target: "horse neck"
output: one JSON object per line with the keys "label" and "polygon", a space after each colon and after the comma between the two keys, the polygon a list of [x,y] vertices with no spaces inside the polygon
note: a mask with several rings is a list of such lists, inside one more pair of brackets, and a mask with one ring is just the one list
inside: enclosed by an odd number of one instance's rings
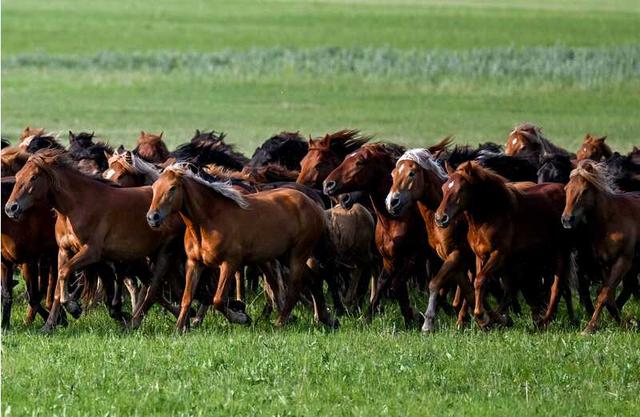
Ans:
{"label": "horse neck", "polygon": [[616,215],[615,202],[605,193],[601,191],[597,191],[595,201],[592,207],[586,209],[586,216],[589,220],[587,222],[593,234],[602,234],[606,232],[606,227]]}
{"label": "horse neck", "polygon": [[371,201],[378,218],[385,218],[390,216],[386,208],[385,201],[387,195],[392,185],[392,180],[391,173],[393,169],[393,161],[381,160],[381,168],[376,168],[378,171],[376,177],[377,181],[371,185],[370,194]]}
{"label": "horse neck", "polygon": [[94,200],[96,195],[100,195],[105,187],[109,186],[92,179],[74,169],[67,167],[54,167],[51,169],[58,186],[52,186],[50,193],[50,199],[55,210],[65,216],[71,215],[76,208],[86,211],[89,206],[86,202]]}
{"label": "horse neck", "polygon": [[226,198],[219,195],[204,185],[200,184],[193,180],[185,178],[183,180],[183,197],[182,206],[180,209],[180,213],[186,224],[191,227],[197,227],[203,225],[210,226],[226,222],[226,217],[224,208],[232,205],[227,203]]}
{"label": "horse neck", "polygon": [[442,186],[446,180],[439,177],[429,170],[423,168],[424,176],[422,194],[419,203],[426,207],[429,211],[434,212],[440,204],[443,197]]}
{"label": "horse neck", "polygon": [[505,214],[513,211],[515,207],[514,196],[506,184],[492,181],[484,181],[474,186],[474,191],[471,196],[471,204],[467,211],[468,216],[470,223],[475,224],[489,223],[498,218],[504,218]]}

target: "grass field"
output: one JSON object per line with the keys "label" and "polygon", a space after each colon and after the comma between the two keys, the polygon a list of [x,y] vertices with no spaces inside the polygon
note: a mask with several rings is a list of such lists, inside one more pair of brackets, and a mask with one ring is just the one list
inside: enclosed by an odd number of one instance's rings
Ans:
{"label": "grass field", "polygon": [[[2,136],[14,140],[24,125],[43,126],[52,131],[91,129],[114,144],[132,145],[140,130],[164,131],[172,147],[188,139],[196,128],[227,131],[229,140],[248,153],[272,133],[285,129],[315,135],[345,127],[358,128],[382,138],[420,147],[450,133],[460,142],[503,141],[513,124],[528,120],[542,125],[548,137],[573,150],[586,132],[607,135],[612,146],[623,151],[640,142],[640,6],[634,1],[399,1],[356,0],[352,1],[138,1],[125,5],[104,1],[69,1],[7,0],[2,3]],[[2,334],[2,412],[6,415],[411,415],[640,415],[640,334],[615,328],[606,314],[602,332],[583,338],[563,317],[546,332],[534,332],[525,316],[517,320],[515,328],[486,334],[474,329],[456,331],[450,318],[442,316],[440,332],[427,336],[402,328],[398,310],[389,304],[384,315],[367,327],[359,318],[344,318],[340,331],[328,333],[313,326],[306,311],[298,309],[299,322],[282,331],[262,322],[250,329],[230,326],[217,315],[210,315],[202,327],[182,337],[172,334],[172,320],[155,310],[137,334],[122,333],[101,307],[47,338],[21,324],[25,304],[17,302],[11,331]],[[640,315],[637,300],[624,310],[627,316]],[[424,310],[425,297],[415,294],[416,306]],[[255,314],[261,303],[259,296],[249,308]]]}

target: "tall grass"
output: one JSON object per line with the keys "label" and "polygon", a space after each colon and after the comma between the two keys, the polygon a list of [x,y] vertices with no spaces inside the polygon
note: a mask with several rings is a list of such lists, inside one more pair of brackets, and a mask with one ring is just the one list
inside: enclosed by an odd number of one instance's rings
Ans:
{"label": "tall grass", "polygon": [[277,47],[244,51],[228,50],[212,53],[188,52],[168,52],[132,53],[104,52],[88,56],[81,55],[17,54],[5,58],[3,65],[6,71],[25,68],[56,69],[74,69],[86,71],[147,71],[167,73],[185,71],[200,74],[216,74],[250,76],[301,74],[316,76],[354,75],[362,78],[419,80],[436,82],[445,78],[480,79],[532,80],[583,86],[595,86],[640,78],[640,44],[603,48],[574,48],[563,46],[524,48],[493,48],[456,51],[435,49],[429,50],[404,50],[395,48],[327,47],[308,49],[290,49]]}

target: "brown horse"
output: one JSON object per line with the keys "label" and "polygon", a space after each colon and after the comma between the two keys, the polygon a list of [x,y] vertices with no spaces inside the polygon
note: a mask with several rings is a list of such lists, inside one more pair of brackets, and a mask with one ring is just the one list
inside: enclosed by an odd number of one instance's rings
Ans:
{"label": "brown horse", "polygon": [[[473,302],[473,291],[467,275],[468,271],[473,270],[473,255],[466,239],[467,225],[463,218],[458,218],[449,228],[438,228],[435,221],[435,212],[442,200],[442,186],[448,179],[446,172],[436,162],[429,149],[413,149],[404,153],[399,159],[392,173],[393,183],[386,199],[387,210],[393,215],[402,215],[410,207],[416,204],[423,219],[429,244],[432,248],[444,262],[436,275],[429,283],[429,301],[422,330],[426,332],[434,330],[438,296],[444,285],[451,281],[455,282],[461,290],[470,306]],[[463,311],[459,318],[459,326],[464,315]]]}
{"label": "brown horse", "polygon": [[2,177],[13,176],[23,167],[31,154],[27,152],[23,149],[17,146],[11,146],[4,148],[0,151],[1,173]]}
{"label": "brown horse", "polygon": [[421,217],[414,208],[400,217],[392,216],[385,207],[385,198],[392,184],[391,173],[398,159],[404,152],[404,148],[397,145],[377,143],[364,145],[348,156],[324,181],[324,191],[328,196],[361,191],[369,193],[376,216],[375,243],[383,259],[383,270],[379,276],[370,308],[366,314],[369,320],[377,308],[384,292],[390,288],[397,299],[406,325],[411,327],[420,317],[410,305],[407,283],[409,276],[422,275],[425,263],[426,239]]}
{"label": "brown horse", "polygon": [[542,135],[542,129],[537,126],[530,123],[523,123],[518,125],[509,133],[505,149],[505,154],[509,156],[519,156],[524,158],[535,164],[538,168],[542,156],[558,155],[575,156],[566,150],[554,144]]}
{"label": "brown horse", "polygon": [[162,139],[164,133],[156,134],[141,131],[140,135],[137,141],[137,144],[133,151],[133,153],[139,156],[146,161],[156,164],[160,164],[166,161],[169,157],[169,152],[166,145]]}
{"label": "brown horse", "polygon": [[562,216],[562,222],[565,227],[571,229],[578,226],[584,229],[591,244],[592,254],[599,266],[603,280],[603,285],[598,295],[594,312],[584,332],[591,333],[595,331],[601,310],[605,304],[616,321],[621,322],[619,307],[614,298],[616,289],[620,283],[627,280],[625,290],[637,284],[636,280],[640,265],[640,193],[620,193],[616,191],[606,171],[606,167],[589,160],[579,162],[577,169],[572,171],[569,182],[566,187],[566,203]]}
{"label": "brown horse", "polygon": [[583,143],[576,153],[577,162],[586,159],[590,159],[597,162],[611,158],[613,154],[611,149],[605,142],[607,136],[600,137],[592,136],[591,134],[587,134],[584,139]]}
{"label": "brown horse", "polygon": [[[2,318],[2,328],[9,328],[12,301],[13,271],[15,266],[20,266],[26,285],[28,296],[29,309],[25,323],[30,324],[33,320],[36,313],[46,320],[48,316],[48,312],[41,304],[43,292],[55,288],[55,274],[58,249],[54,234],[55,216],[51,207],[46,204],[38,203],[19,220],[10,219],[3,211],[2,216],[2,303],[3,307]],[[4,206],[15,185],[15,177],[2,177],[2,201]],[[53,295],[47,294],[47,301],[52,301]],[[39,277],[43,282],[39,283]]]}
{"label": "brown horse", "polygon": [[[475,302],[474,314],[481,327],[487,327],[493,321],[484,304],[487,278],[502,276],[507,288],[519,288],[532,308],[536,323],[545,326],[551,321],[555,314],[560,292],[566,289],[566,276],[571,243],[559,220],[565,197],[562,184],[540,184],[519,189],[498,175],[474,162],[461,164],[456,171],[449,169],[449,180],[442,185],[443,197],[435,215],[436,225],[446,228],[464,214],[468,224],[468,242],[476,257]],[[542,319],[538,320],[539,303],[536,299],[540,292],[536,286],[547,273],[553,273],[554,280],[547,309]],[[514,276],[520,275],[526,270],[527,279],[514,280]]]}
{"label": "brown horse", "polygon": [[[144,215],[153,195],[151,187],[119,188],[108,181],[90,177],[78,171],[66,152],[58,150],[43,150],[31,156],[23,168],[17,175],[15,187],[5,207],[5,211],[9,217],[16,219],[40,201],[49,201],[57,213],[55,230],[58,247],[58,282],[54,300],[44,331],[50,331],[56,324],[61,302],[71,312],[77,312],[79,307],[70,303],[66,280],[74,273],[102,260],[113,261],[136,261],[152,255],[155,261],[155,275],[163,276],[168,262],[166,250],[171,240],[184,230],[180,219],[177,215],[168,219],[164,227],[152,230],[147,225]],[[134,316],[138,323],[142,315],[155,299],[157,287],[151,286],[143,303]]]}
{"label": "brown horse", "polygon": [[349,154],[353,152],[369,141],[370,137],[362,136],[358,130],[343,130],[327,135],[320,139],[310,139],[307,153],[301,162],[301,168],[296,182],[315,188],[320,189],[324,180],[344,159]]}
{"label": "brown horse", "polygon": [[20,142],[21,142],[30,137],[35,136],[40,136],[45,135],[45,129],[43,128],[33,128],[29,126],[27,126],[21,133],[19,137]]}
{"label": "brown horse", "polygon": [[146,161],[132,152],[120,147],[114,153],[108,160],[109,168],[101,175],[106,179],[110,180],[124,187],[131,187],[147,185],[151,185],[159,176],[159,170],[155,168],[152,164]]}
{"label": "brown horse", "polygon": [[[229,280],[242,264],[261,264],[281,258],[289,269],[286,296],[276,324],[285,324],[302,291],[305,277],[312,278],[312,271],[305,265],[325,233],[324,215],[319,206],[303,194],[294,190],[282,189],[247,195],[243,195],[226,183],[213,181],[205,176],[191,164],[177,164],[166,168],[153,186],[153,198],[147,214],[147,221],[152,228],[159,228],[171,214],[179,213],[188,227],[184,239],[187,253],[186,280],[180,315],[176,326],[178,330],[186,330],[188,325],[188,314],[193,295],[202,271],[206,267],[220,267],[220,276],[213,303],[231,322],[247,324],[250,320],[239,303],[230,303],[227,294]],[[331,327],[337,324],[328,315],[320,280],[314,277],[310,283],[313,298],[315,319]],[[275,278],[267,276],[273,288],[278,287]]]}

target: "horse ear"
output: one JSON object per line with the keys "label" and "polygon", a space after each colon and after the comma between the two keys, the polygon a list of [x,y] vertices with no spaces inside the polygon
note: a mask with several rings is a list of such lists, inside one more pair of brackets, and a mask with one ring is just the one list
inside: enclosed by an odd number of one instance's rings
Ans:
{"label": "horse ear", "polygon": [[146,135],[145,131],[141,130],[140,134],[140,138],[141,137],[147,136]]}
{"label": "horse ear", "polygon": [[161,131],[161,132],[159,135],[160,140],[163,136],[164,132],[164,131]]}
{"label": "horse ear", "polygon": [[90,136],[92,139],[95,135],[95,131],[92,131]]}
{"label": "horse ear", "polygon": [[195,136],[197,137],[201,135],[201,133],[199,129],[196,129]]}
{"label": "horse ear", "polygon": [[452,175],[455,171],[451,165],[450,165],[448,161],[445,161],[445,168],[448,175]]}
{"label": "horse ear", "polygon": [[604,137],[597,138],[596,141],[598,143],[603,144],[605,141],[607,137],[608,136],[602,136]]}
{"label": "horse ear", "polygon": [[69,130],[69,136],[70,140],[74,140],[75,138],[75,136],[71,130]]}
{"label": "horse ear", "polygon": [[103,150],[104,156],[105,156],[107,160],[111,158],[113,155],[109,153],[105,150]]}
{"label": "horse ear", "polygon": [[465,162],[462,167],[464,173],[465,173],[470,176],[474,175],[473,174],[473,167],[471,161],[467,161],[469,162]]}

